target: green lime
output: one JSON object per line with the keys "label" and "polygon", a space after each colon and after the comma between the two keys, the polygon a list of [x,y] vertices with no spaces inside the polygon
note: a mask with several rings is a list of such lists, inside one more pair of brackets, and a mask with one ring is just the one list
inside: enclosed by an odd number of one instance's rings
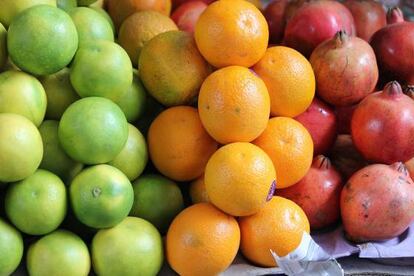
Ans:
{"label": "green lime", "polygon": [[70,186],[70,199],[72,208],[77,218],[86,225],[95,228],[103,228],[112,227],[121,222],[128,214],[132,206],[134,196],[132,186],[129,180],[121,171],[114,167],[105,164],[94,166],[87,168],[78,174],[73,180]]}
{"label": "green lime", "polygon": [[114,41],[114,34],[110,25],[108,21],[100,14],[94,10],[90,8],[86,7],[78,7],[70,10],[69,13],[77,29],[80,47],[86,43],[92,40],[97,40],[101,39],[103,40]]}
{"label": "green lime", "polygon": [[85,164],[95,164],[106,163],[114,159],[122,150],[128,138],[128,123],[121,109],[114,103],[108,99],[97,97],[88,97],[77,101],[68,107],[64,113],[59,124],[58,135],[62,147],[71,158]]}
{"label": "green lime", "polygon": [[94,40],[81,46],[76,54],[71,66],[71,73],[70,77],[72,85],[81,97],[85,97],[96,96],[108,98],[112,100],[116,100],[124,94],[130,87],[132,83],[133,77],[132,65],[128,55],[120,46],[113,42],[102,40]]}
{"label": "green lime", "polygon": [[28,271],[31,276],[58,275],[65,276],[86,276],[90,273],[91,262],[88,248],[81,238],[71,232],[63,230],[58,230],[43,237],[31,245],[28,250],[27,257],[27,267]]}
{"label": "green lime", "polygon": [[103,276],[121,275],[125,276],[146,275],[157,275],[163,263],[163,248],[161,236],[155,227],[151,224],[143,219],[132,217],[127,217],[119,224],[112,228],[100,230],[93,239],[92,244],[92,261],[94,270],[98,275]]}
{"label": "green lime", "polygon": [[60,71],[54,74],[39,78],[45,90],[47,98],[46,118],[49,119],[59,120],[66,109],[71,104],[80,98],[79,96],[73,88],[70,82],[69,73],[70,73],[68,68],[65,68]]}
{"label": "green lime", "polygon": [[146,103],[147,96],[146,91],[140,80],[136,70],[134,73],[133,81],[129,89],[120,97],[114,101],[122,110],[127,118],[128,122],[134,122],[143,114]]}
{"label": "green lime", "polygon": [[7,36],[7,32],[3,25],[0,22],[0,69],[6,65],[8,55],[7,52],[7,39],[6,41]]}
{"label": "green lime", "polygon": [[127,176],[129,180],[133,181],[143,172],[148,161],[148,152],[146,142],[144,137],[141,133],[137,128],[130,124],[129,125],[129,130],[128,139],[124,147],[120,153],[111,161],[107,164],[114,166],[123,172]]}
{"label": "green lime", "polygon": [[0,219],[0,271],[0,275],[11,275],[16,269],[20,263],[23,255],[23,240],[21,235],[16,229],[1,218]]}
{"label": "green lime", "polygon": [[102,8],[101,7],[92,5],[92,6],[89,7],[101,14],[108,22],[111,26],[111,28],[114,34],[116,33],[115,25],[114,24],[112,19],[108,13]]}
{"label": "green lime", "polygon": [[88,6],[96,2],[98,0],[77,0],[78,5],[81,6]]}
{"label": "green lime", "polygon": [[75,0],[57,0],[57,7],[65,11],[65,12],[69,12],[72,9],[76,7],[77,7],[77,1]]}
{"label": "green lime", "polygon": [[144,175],[133,182],[134,196],[134,203],[130,213],[130,215],[143,218],[154,224],[161,233],[165,233],[174,217],[184,208],[183,196],[177,184],[170,180],[160,175],[154,175]]}
{"label": "green lime", "polygon": [[35,77],[20,71],[7,71],[0,74],[0,113],[13,113],[21,115],[32,121],[37,127],[41,124],[45,116],[47,105],[47,97],[44,89],[40,82]]}
{"label": "green lime", "polygon": [[43,4],[49,5],[55,7],[56,7],[56,0],[1,0],[0,18],[0,22],[5,26],[9,26],[11,22],[17,14],[21,13],[24,10],[33,6]]}
{"label": "green lime", "polygon": [[27,234],[34,235],[43,235],[54,231],[62,222],[66,214],[67,203],[66,196],[66,190],[65,186],[59,177],[50,172],[39,169],[32,175],[21,181],[11,184],[6,192],[5,205],[6,214],[14,225],[21,231]]}
{"label": "green lime", "polygon": [[58,8],[47,5],[38,5],[25,10],[16,17],[9,26],[8,33],[7,42],[9,54],[13,62],[21,69],[35,75],[45,75],[52,74],[66,67],[71,61],[78,47],[78,38],[76,28],[69,15],[65,12]]}
{"label": "green lime", "polygon": [[41,163],[40,168],[47,170],[55,174],[61,178],[65,183],[67,183],[82,170],[83,166],[81,163],[77,162],[72,159],[65,153],[60,144],[58,137],[58,129],[59,121],[47,120],[40,125],[39,130],[42,138],[44,151],[43,158]]}
{"label": "green lime", "polygon": [[43,146],[41,136],[38,130],[34,124],[26,118],[20,115],[5,113],[0,113],[0,181],[7,182],[19,181],[33,174],[39,166],[43,155]]}

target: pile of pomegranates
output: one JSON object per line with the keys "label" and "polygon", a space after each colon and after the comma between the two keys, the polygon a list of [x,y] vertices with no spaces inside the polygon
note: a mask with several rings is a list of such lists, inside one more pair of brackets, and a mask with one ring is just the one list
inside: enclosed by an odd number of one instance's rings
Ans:
{"label": "pile of pomegranates", "polygon": [[387,10],[378,0],[272,0],[263,12],[269,24],[270,43],[284,45],[295,49],[308,58],[314,71],[317,86],[316,97],[306,111],[295,118],[307,128],[314,142],[314,161],[306,176],[296,184],[288,188],[275,190],[276,195],[286,197],[300,205],[308,217],[313,231],[342,224],[347,238],[354,242],[381,241],[401,235],[414,221],[414,168],[414,22],[405,21],[403,14],[397,6]]}

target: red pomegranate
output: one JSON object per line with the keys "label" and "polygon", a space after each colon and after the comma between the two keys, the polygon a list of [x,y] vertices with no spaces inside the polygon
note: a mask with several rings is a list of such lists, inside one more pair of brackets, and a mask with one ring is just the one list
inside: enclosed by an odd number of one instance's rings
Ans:
{"label": "red pomegranate", "polygon": [[353,140],[356,147],[363,155],[367,160],[389,164],[399,161],[405,162],[414,156],[414,101],[402,92],[401,86],[395,81],[387,84],[383,91],[377,92],[370,95],[363,100],[356,109],[352,117],[351,124],[351,131]]}
{"label": "red pomegranate", "polygon": [[287,23],[284,38],[284,44],[297,50],[307,57],[309,57],[313,50],[322,42],[333,37],[339,30],[344,30],[351,35],[355,35],[355,27],[353,18],[351,13],[345,6],[338,2],[332,1],[315,0],[303,4],[301,8],[297,10],[291,19]]}
{"label": "red pomegranate", "polygon": [[311,63],[315,74],[318,94],[322,99],[331,104],[338,106],[348,106],[359,102],[369,94],[374,91],[378,78],[378,69],[375,55],[370,45],[365,41],[360,38],[348,36],[345,31],[339,31],[333,38],[326,41],[319,45],[313,52],[310,58]]}
{"label": "red pomegranate", "polygon": [[172,10],[174,10],[181,5],[188,2],[197,1],[201,1],[208,5],[216,0],[172,0]]}
{"label": "red pomegranate", "polygon": [[346,0],[342,3],[351,11],[355,22],[356,32],[357,36],[363,39],[368,42],[373,34],[377,31],[382,28],[386,25],[386,15],[385,10],[381,3],[374,0]]}
{"label": "red pomegranate", "polygon": [[333,166],[328,158],[320,154],[319,156],[315,157],[310,169],[304,178],[296,184],[287,188],[278,190],[276,191],[276,195],[290,199],[299,205],[304,211],[308,218],[312,229],[320,229],[332,225],[338,220],[340,212],[339,209],[339,200],[342,187],[342,183],[341,176]]}
{"label": "red pomegranate", "polygon": [[408,175],[407,168],[400,162],[389,165],[377,164],[368,166],[358,171],[350,178],[344,187],[341,194],[340,204],[342,220],[346,236],[351,240],[357,242],[384,240],[392,238],[397,236],[404,232],[414,220],[414,183]]}
{"label": "red pomegranate", "polygon": [[407,84],[414,85],[414,22],[404,21],[403,14],[399,8],[392,8],[387,15],[387,21],[388,25],[375,33],[372,37],[370,43],[376,54],[381,76],[384,81],[397,80],[403,84]]}
{"label": "red pomegranate", "polygon": [[295,119],[304,125],[309,132],[312,138],[314,145],[314,156],[322,154],[327,152],[335,141],[337,130],[336,116],[332,108],[322,101],[315,97],[310,105],[305,112],[296,117]]}
{"label": "red pomegranate", "polygon": [[179,29],[190,33],[194,32],[196,22],[203,11],[207,8],[207,3],[200,1],[193,1],[187,2],[181,5],[172,13],[171,18],[177,25]]}
{"label": "red pomegranate", "polygon": [[264,15],[268,23],[269,27],[269,42],[275,44],[279,43],[282,40],[286,23],[285,12],[288,4],[288,0],[275,0],[268,4],[268,5],[264,11]]}

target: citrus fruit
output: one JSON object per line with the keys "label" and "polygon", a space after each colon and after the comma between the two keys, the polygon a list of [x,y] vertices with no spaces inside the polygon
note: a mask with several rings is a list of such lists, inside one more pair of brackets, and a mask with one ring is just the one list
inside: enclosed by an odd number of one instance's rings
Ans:
{"label": "citrus fruit", "polygon": [[115,158],[122,150],[128,138],[128,124],[122,110],[114,103],[107,99],[98,97],[89,97],[77,101],[68,107],[62,116],[59,126],[58,135],[62,147],[71,158],[85,164],[96,164],[109,162]]}
{"label": "citrus fruit", "polygon": [[148,154],[146,142],[144,137],[141,133],[137,128],[130,124],[129,123],[128,128],[129,131],[127,141],[125,145],[119,154],[111,161],[107,164],[114,166],[123,172],[127,176],[130,181],[135,180],[143,172],[148,161]]}
{"label": "citrus fruit", "polygon": [[11,23],[8,30],[7,44],[10,58],[21,69],[35,75],[46,75],[54,73],[62,69],[70,63],[78,47],[78,37],[75,25],[68,14],[61,9],[47,5],[38,5],[27,9],[20,13]]}
{"label": "citrus fruit", "polygon": [[35,172],[41,162],[43,154],[43,146],[41,136],[35,125],[30,121],[21,115],[5,113],[0,113],[0,182],[12,182],[21,180],[29,176]]}
{"label": "citrus fruit", "polygon": [[166,241],[166,256],[169,264],[179,275],[217,275],[225,270],[232,262],[236,255],[239,248],[240,240],[240,230],[235,218],[224,213],[208,203],[200,203],[191,206],[182,211],[173,221],[168,231]]}
{"label": "citrus fruit", "polygon": [[202,174],[210,157],[216,150],[218,145],[208,134],[203,127],[198,114],[197,109],[187,106],[179,106],[170,108],[162,112],[151,124],[148,134],[148,146],[151,159],[154,164],[159,171],[166,176],[174,180],[181,181],[193,180]]}
{"label": "citrus fruit", "polygon": [[[116,32],[116,30],[113,22],[111,18],[107,12],[107,11],[103,9],[104,8],[97,6],[93,5],[89,7],[96,11],[100,14],[107,20],[110,25],[113,32],[114,35]],[[98,3],[97,1],[96,3]]]}
{"label": "citrus fruit", "polygon": [[21,235],[16,229],[0,217],[0,256],[2,256],[0,259],[0,275],[11,275],[16,269],[20,263],[23,255],[23,240]]}
{"label": "citrus fruit", "polygon": [[303,210],[296,204],[292,201],[281,197],[275,196],[257,213],[251,216],[239,218],[239,222],[241,233],[241,250],[244,256],[254,263],[261,266],[270,267],[276,266],[275,261],[271,254],[270,250],[273,250],[278,256],[282,257],[288,254],[299,246],[304,232],[310,233],[309,222]]}
{"label": "citrus fruit", "polygon": [[125,276],[134,275],[157,275],[163,263],[163,249],[161,237],[156,228],[148,222],[142,219],[134,217],[127,217],[120,223],[112,228],[100,230],[93,239],[92,244],[92,258],[94,271],[99,275],[104,276],[121,275]]}
{"label": "citrus fruit", "polygon": [[204,80],[210,73],[210,67],[198,51],[193,38],[191,34],[181,31],[169,31],[158,35],[145,44],[140,54],[139,63],[140,77],[148,91],[156,100],[166,106],[181,105],[191,103],[197,95],[201,85]]}
{"label": "citrus fruit", "polygon": [[47,170],[55,174],[61,178],[67,184],[76,174],[80,172],[83,166],[81,163],[77,162],[72,159],[65,153],[60,144],[58,136],[58,131],[59,121],[47,120],[40,125],[39,130],[43,143],[43,150],[44,148],[43,158],[39,168]]}
{"label": "citrus fruit", "polygon": [[104,164],[86,168],[74,178],[70,186],[70,199],[72,208],[76,216],[81,222],[90,227],[97,228],[105,228],[112,227],[121,222],[127,216],[131,209],[134,198],[134,194],[132,186],[129,180],[121,171],[114,167]]}
{"label": "citrus fruit", "polygon": [[263,149],[270,157],[278,174],[277,188],[285,188],[295,184],[306,175],[311,165],[313,158],[313,143],[312,138],[307,130],[302,124],[291,118],[285,117],[276,117],[270,119],[267,127],[265,130],[253,143]]}
{"label": "citrus fruit", "polygon": [[243,0],[236,0],[226,1],[217,1],[210,4],[197,21],[194,34],[197,45],[201,53],[207,60],[212,65],[219,68],[232,65],[238,65],[248,67],[252,66],[261,59],[265,52],[268,44],[269,34],[267,23],[261,12],[252,4]]}
{"label": "citrus fruit", "polygon": [[202,175],[191,183],[189,191],[191,199],[191,200],[193,204],[205,202],[210,202],[205,186],[204,175]]}
{"label": "citrus fruit", "polygon": [[65,12],[69,12],[72,8],[76,8],[77,6],[77,1],[75,0],[57,0],[56,3],[58,8],[59,8],[65,11]]}
{"label": "citrus fruit", "polygon": [[6,64],[8,56],[7,51],[7,42],[6,38],[7,36],[7,32],[3,25],[0,22],[0,69]]}
{"label": "citrus fruit", "polygon": [[131,216],[140,217],[152,223],[161,233],[165,233],[174,217],[184,208],[183,196],[177,184],[170,180],[159,175],[144,175],[133,182],[134,196],[134,203],[130,213]]}
{"label": "citrus fruit", "polygon": [[81,46],[77,52],[71,66],[70,80],[77,93],[82,97],[87,97],[94,96],[105,97],[114,100],[123,95],[128,90],[132,83],[133,76],[132,65],[130,60],[126,52],[120,46],[113,42],[102,40],[94,40]]}
{"label": "citrus fruit", "polygon": [[282,46],[276,46],[268,49],[260,61],[254,65],[253,69],[266,84],[270,96],[271,108],[271,114],[274,116],[281,116],[294,117],[304,112],[310,106],[315,94],[315,76],[311,64],[304,56],[294,49]]}
{"label": "citrus fruit", "polygon": [[198,102],[199,111],[201,120],[208,133],[216,140],[222,144],[234,142],[249,142],[258,137],[266,127],[269,118],[270,110],[270,99],[264,82],[248,69],[240,66],[231,66],[217,70],[211,74],[204,82],[201,87]]}
{"label": "citrus fruit", "polygon": [[132,83],[130,87],[122,96],[117,98],[114,102],[121,108],[125,115],[128,122],[134,122],[143,114],[146,103],[147,96],[146,91],[142,83],[139,78],[137,70],[136,72],[135,70]]}
{"label": "citrus fruit", "polygon": [[100,14],[94,10],[90,8],[86,7],[78,7],[70,10],[68,13],[71,17],[76,27],[78,33],[79,43],[80,48],[84,44],[91,40],[103,40],[114,41],[114,34],[111,27],[110,23]]}
{"label": "citrus fruit", "polygon": [[148,41],[157,35],[161,33],[178,29],[174,22],[168,16],[155,11],[144,11],[140,12],[137,12],[128,17],[122,24],[119,31],[118,40],[119,44],[126,50],[134,66],[137,66],[141,50]]}
{"label": "citrus fruit", "polygon": [[56,0],[2,0],[1,4],[0,15],[0,22],[6,27],[8,27],[12,21],[16,16],[17,15],[26,9],[36,5],[40,5],[42,4],[49,5],[55,7],[56,7]]}
{"label": "citrus fruit", "polygon": [[20,71],[7,71],[0,74],[0,113],[13,113],[21,115],[33,122],[37,126],[39,126],[43,120],[46,112],[47,104],[47,97],[44,89],[40,82],[35,77]]}
{"label": "citrus fruit", "polygon": [[106,4],[108,12],[114,22],[114,24],[118,30],[122,23],[128,17],[136,12],[150,10],[157,11],[167,16],[169,16],[171,9],[171,0],[107,0]]}
{"label": "citrus fruit", "polygon": [[257,8],[261,11],[263,10],[263,6],[261,1],[259,0],[246,0],[249,2],[253,4]]}
{"label": "citrus fruit", "polygon": [[77,4],[80,6],[88,6],[95,3],[96,2],[98,1],[96,0],[77,0]]}
{"label": "citrus fruit", "polygon": [[70,72],[68,68],[65,68],[60,71],[54,74],[46,76],[40,78],[40,80],[46,93],[47,101],[46,118],[50,119],[59,120],[64,112],[70,104],[74,102],[79,99],[79,96],[73,88],[70,82],[69,76]]}
{"label": "citrus fruit", "polygon": [[45,236],[38,240],[29,247],[27,255],[27,269],[31,276],[53,275],[72,276],[87,276],[90,271],[91,264],[89,252],[86,244],[76,235],[71,232],[64,230],[58,230]]}
{"label": "citrus fruit", "polygon": [[21,231],[27,234],[34,235],[43,235],[54,231],[62,222],[66,214],[67,203],[66,198],[66,189],[64,183],[57,176],[50,172],[39,169],[32,175],[24,179],[9,186],[6,193],[5,204],[6,213],[11,222]]}
{"label": "citrus fruit", "polygon": [[239,142],[229,144],[222,147],[212,155],[206,166],[204,179],[207,192],[210,202],[228,214],[235,216],[244,216],[251,215],[259,211],[265,204],[269,196],[273,195],[276,176],[275,170],[271,160],[263,150],[256,146],[249,143]]}

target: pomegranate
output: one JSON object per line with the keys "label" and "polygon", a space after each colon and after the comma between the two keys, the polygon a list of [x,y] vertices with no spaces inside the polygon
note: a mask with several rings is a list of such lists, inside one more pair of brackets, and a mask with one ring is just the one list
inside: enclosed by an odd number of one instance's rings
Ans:
{"label": "pomegranate", "polygon": [[386,25],[386,15],[385,10],[382,4],[376,1],[372,0],[346,0],[342,3],[351,11],[355,22],[356,32],[357,36],[363,39],[368,42],[373,34],[378,30],[382,28]]}
{"label": "pomegranate", "polygon": [[367,160],[389,164],[399,161],[406,161],[414,156],[414,101],[409,97],[403,93],[401,87],[398,82],[394,81],[387,84],[383,91],[374,93],[365,98],[357,107],[352,117],[351,124],[351,131],[353,140],[356,147]]}
{"label": "pomegranate", "polygon": [[370,42],[376,54],[381,76],[385,81],[397,80],[403,84],[414,84],[414,22],[404,21],[403,15],[400,9],[396,7],[397,8],[390,9],[387,15],[387,21],[388,25],[375,33],[372,37]]}
{"label": "pomegranate", "polygon": [[407,169],[409,174],[412,179],[414,178],[414,157],[410,159],[404,163]]}
{"label": "pomegranate", "polygon": [[401,234],[407,229],[414,219],[414,184],[409,176],[406,168],[403,163],[399,162],[390,165],[376,164],[365,167],[357,172],[351,177],[342,190],[340,202],[342,221],[347,238],[353,241],[358,242],[382,240],[393,238]]}
{"label": "pomegranate", "polygon": [[288,4],[288,0],[275,0],[268,4],[268,5],[264,11],[264,15],[268,23],[269,27],[269,39],[270,43],[278,43],[282,40],[286,23],[285,12]]}
{"label": "pomegranate", "polygon": [[351,135],[338,135],[336,140],[330,152],[331,161],[335,167],[341,174],[346,180],[353,174],[357,171],[369,164],[364,158],[358,151],[354,146],[352,140]]}
{"label": "pomegranate", "polygon": [[351,35],[355,35],[355,27],[353,18],[351,13],[345,6],[338,2],[332,1],[325,1],[317,0],[303,4],[301,8],[299,8],[288,22],[285,30],[284,39],[284,44],[297,50],[307,57],[309,57],[313,50],[322,42],[333,37],[339,30],[344,30]]}
{"label": "pomegranate", "polygon": [[375,54],[369,44],[365,41],[357,37],[351,37],[347,35],[345,31],[339,31],[333,38],[326,41],[319,45],[313,52],[310,59],[315,74],[318,94],[322,99],[331,104],[338,106],[347,106],[357,103],[369,94],[373,92],[378,79],[378,71]]}
{"label": "pomegranate", "polygon": [[208,5],[216,0],[172,0],[172,10],[174,10],[178,7],[185,3],[195,1],[201,1]]}
{"label": "pomegranate", "polygon": [[342,187],[342,183],[341,176],[333,166],[328,158],[320,154],[319,156],[315,157],[310,169],[303,179],[296,184],[287,188],[275,191],[277,195],[290,199],[299,205],[305,212],[309,220],[311,228],[315,230],[323,228],[332,225],[338,220],[340,212],[339,209],[339,200]]}
{"label": "pomegranate", "polygon": [[207,8],[207,3],[200,1],[193,1],[187,2],[181,5],[172,13],[171,18],[177,25],[179,29],[190,33],[194,32],[196,22],[203,11]]}
{"label": "pomegranate", "polygon": [[312,138],[314,145],[314,156],[322,154],[327,152],[335,141],[337,130],[336,117],[334,112],[332,108],[317,98],[315,97],[310,105],[305,112],[296,117],[295,119],[304,125],[309,132]]}
{"label": "pomegranate", "polygon": [[358,105],[359,104],[355,104],[355,105],[336,107],[335,112],[337,120],[338,128],[338,134],[350,134],[351,132],[351,121],[354,111]]}

